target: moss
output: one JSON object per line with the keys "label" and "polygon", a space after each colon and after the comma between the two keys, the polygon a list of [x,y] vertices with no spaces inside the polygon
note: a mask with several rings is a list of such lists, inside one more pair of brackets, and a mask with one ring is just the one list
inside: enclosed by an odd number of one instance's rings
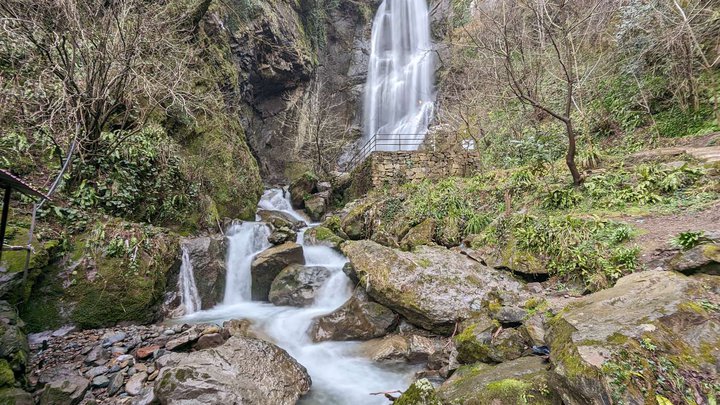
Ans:
{"label": "moss", "polygon": [[486,391],[485,396],[486,396],[495,400],[500,400],[502,404],[522,404],[527,392],[531,387],[531,384],[527,382],[514,379],[506,379],[504,380],[492,382],[487,385],[485,389]]}
{"label": "moss", "polygon": [[594,378],[599,378],[599,371],[589,366],[582,360],[572,339],[572,335],[575,331],[575,328],[561,317],[558,316],[550,321],[550,333],[552,337],[548,339],[551,343],[551,357],[555,363],[561,366],[561,371],[568,379],[572,380]]}
{"label": "moss", "polygon": [[490,355],[491,350],[489,346],[478,339],[477,333],[483,332],[476,330],[482,326],[476,323],[470,325],[461,333],[455,337],[455,341],[457,348],[458,354],[457,358],[460,363],[467,364],[477,362],[491,362]]}
{"label": "moss", "polygon": [[441,401],[439,400],[432,384],[426,379],[421,379],[412,384],[394,403],[396,405],[441,405]]}
{"label": "moss", "polygon": [[687,301],[682,303],[678,307],[678,309],[683,312],[687,312],[692,313],[703,316],[703,317],[708,316],[707,310],[700,304],[696,302],[692,301]]}
{"label": "moss", "polygon": [[618,332],[616,332],[607,338],[607,342],[616,345],[623,345],[627,343],[629,339],[628,337]]}
{"label": "moss", "polygon": [[8,387],[12,387],[15,383],[15,378],[14,373],[8,361],[4,359],[0,359],[0,388]]}

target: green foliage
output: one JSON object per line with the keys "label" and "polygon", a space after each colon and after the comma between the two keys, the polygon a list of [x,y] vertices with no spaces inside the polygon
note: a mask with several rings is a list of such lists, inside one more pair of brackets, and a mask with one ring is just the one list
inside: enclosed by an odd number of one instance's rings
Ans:
{"label": "green foliage", "polygon": [[662,136],[675,138],[693,135],[702,135],[720,130],[720,125],[714,121],[714,116],[710,107],[704,107],[698,110],[683,110],[678,107],[673,107],[655,115],[658,131]]}
{"label": "green foliage", "polygon": [[704,232],[700,231],[687,231],[680,233],[676,236],[671,241],[673,245],[684,250],[688,250],[693,248],[697,246],[704,241]]}
{"label": "green foliage", "polygon": [[581,197],[574,188],[563,188],[559,189],[550,190],[545,197],[542,204],[547,208],[554,209],[568,209],[577,205],[580,201]]}

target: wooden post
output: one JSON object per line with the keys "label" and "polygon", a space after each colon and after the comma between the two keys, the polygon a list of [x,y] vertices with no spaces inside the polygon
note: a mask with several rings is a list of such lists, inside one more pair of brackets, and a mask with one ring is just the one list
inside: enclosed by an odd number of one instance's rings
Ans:
{"label": "wooden post", "polygon": [[0,220],[0,261],[2,258],[2,254],[4,245],[6,229],[7,224],[8,220],[10,201],[11,192],[12,190],[10,186],[8,185],[5,190],[4,199],[3,203],[2,216]]}

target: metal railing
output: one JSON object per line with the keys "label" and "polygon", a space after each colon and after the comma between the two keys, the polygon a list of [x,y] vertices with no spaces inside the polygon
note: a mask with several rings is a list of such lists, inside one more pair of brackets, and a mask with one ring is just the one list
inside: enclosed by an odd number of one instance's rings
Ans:
{"label": "metal railing", "polygon": [[433,146],[434,142],[429,142],[425,138],[425,134],[376,134],[370,139],[364,145],[348,162],[346,166],[346,171],[350,172],[362,164],[372,152],[379,151],[397,152],[400,151],[416,151],[422,146]]}

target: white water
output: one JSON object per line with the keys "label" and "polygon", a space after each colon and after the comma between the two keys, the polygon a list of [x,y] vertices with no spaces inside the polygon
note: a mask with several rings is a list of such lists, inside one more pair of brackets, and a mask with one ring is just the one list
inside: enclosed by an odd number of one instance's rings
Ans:
{"label": "white water", "polygon": [[270,228],[263,223],[253,222],[245,222],[241,224],[233,224],[227,232],[228,248],[226,261],[227,275],[224,299],[224,304],[233,304],[251,300],[251,277],[250,270],[252,261],[256,254],[268,248],[270,245],[267,239],[270,234]]}
{"label": "white water", "polygon": [[182,260],[179,278],[179,288],[181,295],[181,303],[184,309],[184,314],[187,315],[197,312],[201,309],[201,301],[198,290],[196,285],[192,263],[191,263],[188,250],[186,246],[182,246]]}
{"label": "white water", "polygon": [[378,10],[373,23],[371,50],[368,77],[365,93],[364,113],[365,117],[365,142],[377,134],[378,140],[377,150],[416,150],[424,138],[433,115],[434,105],[433,82],[434,57],[430,35],[430,25],[426,0],[384,0]]}
{"label": "white water", "polygon": [[[242,296],[229,296],[226,291],[225,303],[210,310],[198,312],[184,318],[183,322],[221,322],[231,319],[248,319],[252,321],[254,329],[267,336],[286,351],[308,370],[313,382],[311,392],[301,400],[302,404],[322,405],[389,404],[383,396],[370,396],[372,392],[403,390],[411,383],[413,373],[418,368],[400,365],[384,367],[358,355],[358,342],[333,342],[313,343],[307,333],[313,318],[332,312],[349,299],[352,293],[352,283],[341,270],[348,259],[331,248],[316,246],[303,246],[306,265],[327,267],[331,274],[319,291],[312,306],[305,308],[279,307],[263,302],[250,302]],[[256,223],[252,226],[238,227],[230,242],[229,249],[242,265],[234,269],[245,273],[234,275],[241,279],[250,280],[250,262],[255,255],[253,249],[243,248],[245,241],[256,241],[267,236],[267,228]],[[266,193],[259,205],[262,209],[282,210],[282,203],[275,204],[277,193]],[[241,253],[248,255],[239,261]],[[302,243],[302,231],[299,238]]]}

